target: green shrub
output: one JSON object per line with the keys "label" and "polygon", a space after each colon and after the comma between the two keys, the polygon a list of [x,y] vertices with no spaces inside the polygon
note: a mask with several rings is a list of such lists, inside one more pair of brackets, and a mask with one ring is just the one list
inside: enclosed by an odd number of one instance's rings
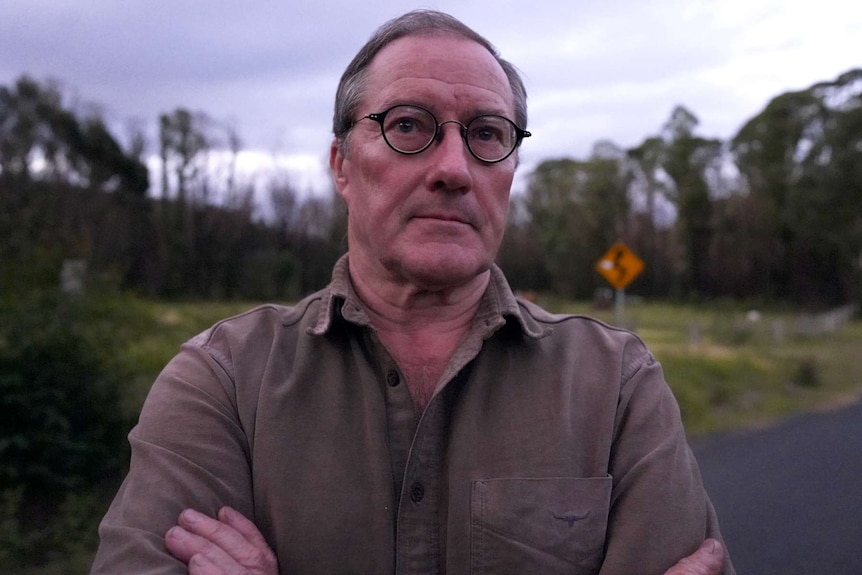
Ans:
{"label": "green shrub", "polygon": [[119,378],[111,366],[108,334],[100,334],[89,321],[87,303],[80,301],[70,301],[59,296],[52,298],[33,298],[29,304],[0,309],[0,463],[0,490],[25,485],[25,497],[35,496],[61,499],[66,492],[91,484],[108,474],[117,471],[126,459],[124,436],[129,426],[120,409]]}
{"label": "green shrub", "polygon": [[62,556],[65,566],[77,565],[73,572],[84,573],[94,547],[96,524],[106,505],[99,486],[115,485],[128,465],[128,450],[125,437],[132,422],[122,403],[121,386],[128,373],[117,351],[127,337],[125,330],[138,329],[129,322],[137,312],[117,294],[106,297],[66,297],[52,290],[6,293],[0,303],[0,512],[0,564],[9,565],[7,559],[15,558],[14,564],[37,567]]}

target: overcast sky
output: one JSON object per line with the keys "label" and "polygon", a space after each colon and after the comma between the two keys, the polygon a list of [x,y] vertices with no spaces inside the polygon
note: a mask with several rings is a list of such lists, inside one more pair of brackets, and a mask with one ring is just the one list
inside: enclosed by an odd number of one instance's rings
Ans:
{"label": "overcast sky", "polygon": [[424,2],[334,0],[259,2],[159,0],[1,0],[0,5],[0,84],[9,85],[24,72],[39,79],[55,78],[82,101],[97,103],[116,127],[135,119],[153,128],[158,114],[183,106],[237,127],[246,148],[271,155],[298,157],[322,166],[329,148],[332,101],[337,81],[345,66],[379,23],[413,8],[435,8],[452,13],[492,41],[524,74],[529,94],[530,128],[534,135],[521,148],[525,168],[550,157],[586,157],[597,140],[609,139],[627,148],[658,132],[675,105],[683,104],[699,117],[702,136],[729,138],[776,95],[836,77],[851,68],[862,67],[862,2],[851,0],[800,2],[793,0],[605,0],[601,2],[578,0],[441,0]]}

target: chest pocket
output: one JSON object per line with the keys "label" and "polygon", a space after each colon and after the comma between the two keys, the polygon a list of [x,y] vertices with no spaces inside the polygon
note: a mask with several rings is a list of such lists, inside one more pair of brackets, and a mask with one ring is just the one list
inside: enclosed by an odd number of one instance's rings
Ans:
{"label": "chest pocket", "polygon": [[541,573],[546,574],[562,573],[581,575],[598,573],[602,563],[609,509],[612,479],[608,476],[592,478],[516,478],[475,480],[472,485],[471,504],[471,574]]}

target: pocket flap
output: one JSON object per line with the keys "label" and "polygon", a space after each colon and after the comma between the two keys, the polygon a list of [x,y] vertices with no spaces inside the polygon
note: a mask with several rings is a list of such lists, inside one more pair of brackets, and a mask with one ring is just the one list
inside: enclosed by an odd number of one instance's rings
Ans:
{"label": "pocket flap", "polygon": [[536,565],[547,565],[549,555],[572,566],[601,565],[609,510],[612,481],[610,476],[590,478],[512,478],[475,480],[472,485],[471,516],[473,536],[473,557],[484,562],[491,559],[499,566],[531,564],[526,555],[535,555]]}

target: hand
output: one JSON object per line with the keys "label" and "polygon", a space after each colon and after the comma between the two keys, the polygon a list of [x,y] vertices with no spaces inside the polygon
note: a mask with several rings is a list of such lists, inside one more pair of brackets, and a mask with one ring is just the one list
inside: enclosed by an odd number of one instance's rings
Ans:
{"label": "hand", "polygon": [[724,562],[724,557],[723,546],[717,540],[711,539],[705,540],[697,551],[691,555],[682,559],[664,574],[667,575],[720,575]]}
{"label": "hand", "polygon": [[165,544],[168,551],[175,557],[187,564],[189,575],[278,575],[278,566],[276,557],[255,525],[240,513],[229,507],[224,507],[219,511],[217,520],[191,509],[186,509],[179,516],[178,525],[171,528],[165,535]]}

